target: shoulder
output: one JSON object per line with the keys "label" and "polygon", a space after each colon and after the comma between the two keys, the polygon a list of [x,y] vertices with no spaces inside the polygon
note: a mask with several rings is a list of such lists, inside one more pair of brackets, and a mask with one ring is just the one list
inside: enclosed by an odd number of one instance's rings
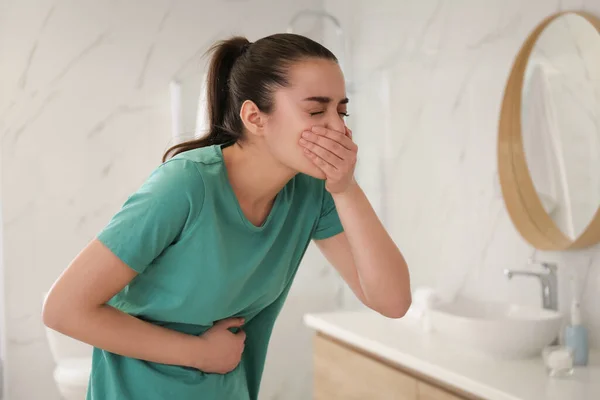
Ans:
{"label": "shoulder", "polygon": [[210,146],[187,151],[179,154],[160,165],[157,169],[166,174],[173,174],[182,180],[203,178],[208,167],[213,166],[220,167],[222,163],[221,159],[213,146]]}
{"label": "shoulder", "polygon": [[145,186],[159,192],[164,192],[174,194],[185,192],[195,192],[203,186],[203,179],[199,169],[193,162],[183,159],[170,159],[157,167],[150,175],[149,179],[145,182]]}
{"label": "shoulder", "polygon": [[203,148],[182,153],[166,161],[154,169],[142,187],[142,191],[149,191],[156,195],[156,198],[180,200],[185,199],[196,203],[203,202],[205,194],[206,165],[218,162],[211,157],[211,148]]}
{"label": "shoulder", "polygon": [[199,165],[205,165],[220,164],[222,163],[222,159],[216,147],[217,146],[208,146],[186,151],[177,155],[168,161],[174,161],[178,160],[185,161]]}

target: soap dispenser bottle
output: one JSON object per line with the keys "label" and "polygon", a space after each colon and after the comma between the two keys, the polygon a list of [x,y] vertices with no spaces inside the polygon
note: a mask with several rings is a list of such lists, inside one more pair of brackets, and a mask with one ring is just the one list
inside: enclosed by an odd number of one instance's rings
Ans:
{"label": "soap dispenser bottle", "polygon": [[584,366],[588,364],[588,356],[589,352],[588,343],[588,334],[586,328],[582,325],[580,303],[574,297],[571,307],[571,323],[566,327],[564,340],[566,346],[572,349],[573,353],[573,365],[578,366]]}

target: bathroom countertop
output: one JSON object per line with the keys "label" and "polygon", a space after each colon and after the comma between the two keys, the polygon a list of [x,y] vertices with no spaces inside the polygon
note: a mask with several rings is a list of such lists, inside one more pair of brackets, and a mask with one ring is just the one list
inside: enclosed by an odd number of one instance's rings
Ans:
{"label": "bathroom countertop", "polygon": [[573,375],[565,379],[548,378],[541,358],[521,360],[499,360],[471,350],[454,346],[446,339],[434,333],[426,333],[421,328],[418,320],[406,317],[399,320],[388,319],[372,311],[359,311],[355,312],[340,312],[305,315],[305,324],[317,331],[385,360],[419,373],[482,398],[492,400],[600,400],[600,354],[594,352],[590,356],[590,364],[586,367],[577,367]]}

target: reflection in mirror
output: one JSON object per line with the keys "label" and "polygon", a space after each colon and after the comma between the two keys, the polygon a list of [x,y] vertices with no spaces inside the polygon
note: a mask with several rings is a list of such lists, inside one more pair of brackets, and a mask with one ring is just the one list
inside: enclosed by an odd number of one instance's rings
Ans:
{"label": "reflection in mirror", "polygon": [[577,238],[587,227],[600,205],[600,36],[595,28],[584,18],[575,14],[566,14],[556,19],[544,30],[536,43],[528,62],[523,87],[521,117],[523,142],[526,160],[535,188],[546,211],[563,233],[573,239]]}

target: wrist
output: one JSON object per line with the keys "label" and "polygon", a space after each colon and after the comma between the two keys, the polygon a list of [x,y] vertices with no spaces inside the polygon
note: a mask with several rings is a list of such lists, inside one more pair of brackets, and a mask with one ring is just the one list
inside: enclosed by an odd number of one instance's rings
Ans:
{"label": "wrist", "polygon": [[354,178],[353,177],[350,183],[343,191],[332,193],[331,194],[334,199],[334,200],[339,199],[351,197],[355,196],[361,192],[361,188],[360,187]]}
{"label": "wrist", "polygon": [[189,335],[186,339],[186,345],[184,346],[183,363],[184,366],[200,370],[204,370],[206,362],[205,363],[207,352],[207,343],[206,339],[200,336]]}

